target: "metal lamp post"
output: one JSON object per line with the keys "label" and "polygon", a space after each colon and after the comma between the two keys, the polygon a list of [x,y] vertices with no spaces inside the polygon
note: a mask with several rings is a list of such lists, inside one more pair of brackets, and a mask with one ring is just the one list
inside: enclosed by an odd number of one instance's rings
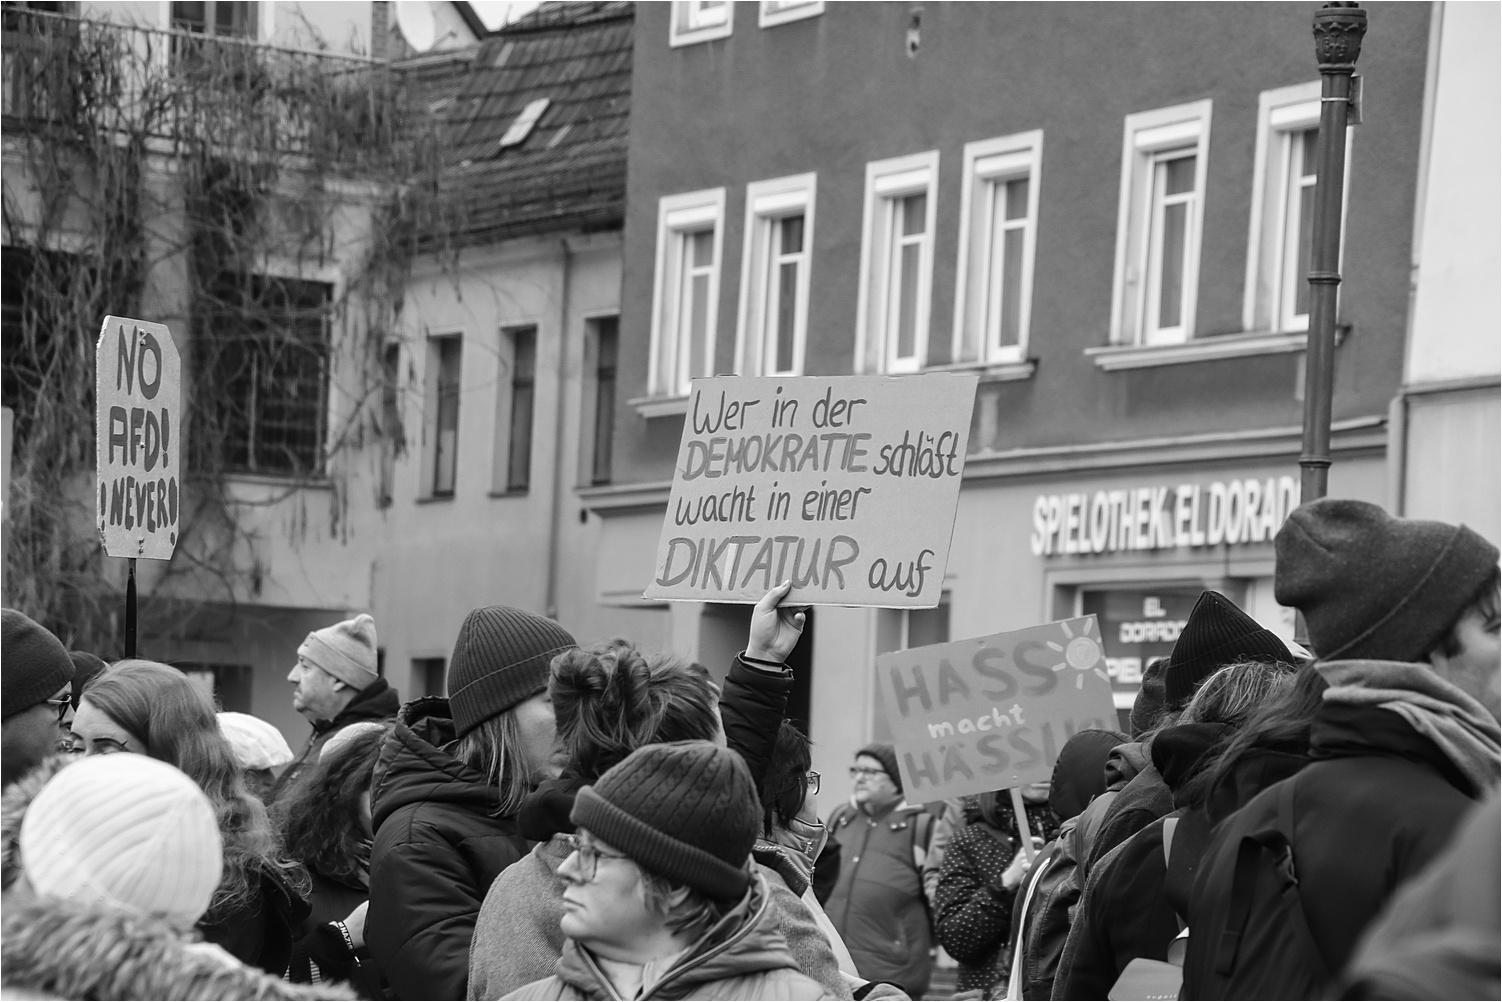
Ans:
{"label": "metal lamp post", "polygon": [[1322,81],[1322,91],[1310,264],[1311,302],[1305,381],[1302,453],[1299,462],[1301,469],[1301,502],[1306,503],[1327,495],[1332,409],[1334,348],[1338,289],[1347,125],[1352,102],[1352,79],[1367,24],[1366,12],[1354,3],[1329,2],[1313,16],[1313,34]]}

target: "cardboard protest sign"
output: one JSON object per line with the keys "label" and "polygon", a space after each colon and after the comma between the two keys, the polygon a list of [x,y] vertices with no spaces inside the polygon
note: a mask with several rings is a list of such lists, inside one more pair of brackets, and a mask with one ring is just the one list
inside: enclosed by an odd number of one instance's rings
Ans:
{"label": "cardboard protest sign", "polygon": [[928,802],[1048,780],[1063,743],[1080,730],[1117,726],[1110,685],[1095,617],[1087,616],[991,636],[883,654],[876,659],[877,708],[890,725],[908,802]]}
{"label": "cardboard protest sign", "polygon": [[113,557],[170,559],[177,541],[180,512],[180,484],[183,444],[180,355],[166,325],[108,315],[96,347],[97,523],[106,553]]}
{"label": "cardboard protest sign", "polygon": [[977,379],[974,374],[935,373],[900,377],[718,377],[694,380],[667,511],[647,598],[752,603],[781,581],[792,579],[791,603],[926,608],[940,600],[964,463]]}

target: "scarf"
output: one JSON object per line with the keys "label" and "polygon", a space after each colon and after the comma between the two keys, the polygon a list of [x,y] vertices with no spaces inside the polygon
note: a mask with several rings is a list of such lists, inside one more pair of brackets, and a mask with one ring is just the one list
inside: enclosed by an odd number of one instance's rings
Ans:
{"label": "scarf", "polygon": [[1413,663],[1381,661],[1333,661],[1318,664],[1317,668],[1329,685],[1322,698],[1329,703],[1379,707],[1399,714],[1413,729],[1436,745],[1479,794],[1498,788],[1502,761],[1502,732],[1497,721],[1477,700],[1438,676],[1429,666]]}

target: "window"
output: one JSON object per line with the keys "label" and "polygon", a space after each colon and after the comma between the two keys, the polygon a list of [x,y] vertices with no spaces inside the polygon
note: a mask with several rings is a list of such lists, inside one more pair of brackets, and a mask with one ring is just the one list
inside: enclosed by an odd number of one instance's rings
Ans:
{"label": "window", "polygon": [[725,188],[662,198],[659,209],[658,246],[651,345],[649,393],[654,396],[677,397],[688,395],[690,379],[713,374]]}
{"label": "window", "polygon": [[1183,342],[1193,336],[1211,101],[1205,101],[1126,116],[1116,262],[1113,290],[1112,342],[1151,345]]}
{"label": "window", "polygon": [[[1258,133],[1243,321],[1247,331],[1272,332],[1308,330],[1310,289],[1307,279],[1312,242],[1321,84],[1315,82],[1263,92],[1259,100]],[[1352,130],[1347,131],[1348,152]]]}
{"label": "window", "polygon": [[530,481],[535,394],[537,330],[530,326],[509,331],[508,335],[513,351],[506,487],[507,492],[524,492],[529,489]]}
{"label": "window", "polygon": [[214,378],[216,392],[205,408],[213,417],[213,434],[202,436],[204,447],[219,450],[219,462],[224,470],[283,475],[313,475],[321,472],[327,401],[328,316],[333,287],[325,283],[225,272],[213,284],[215,306],[199,325],[198,342]]}
{"label": "window", "polygon": [[396,458],[404,451],[405,441],[400,402],[400,369],[401,351],[399,343],[385,345],[382,355],[381,407],[379,414],[379,432],[382,438],[380,481],[378,487],[378,505],[385,508],[391,504],[394,496],[395,466]]}
{"label": "window", "polygon": [[752,375],[799,375],[803,373],[808,306],[815,187],[816,175],[808,174],[748,185],[740,312],[737,336],[737,373]]}
{"label": "window", "polygon": [[933,256],[933,238],[938,152],[930,152],[868,164],[857,324],[857,371],[903,373],[919,371],[926,359]]}
{"label": "window", "polygon": [[823,0],[761,0],[759,14],[759,27],[766,28],[789,22],[817,16],[823,13],[825,5]]}
{"label": "window", "polygon": [[1029,327],[1042,140],[1041,130],[969,144],[965,148],[953,356],[956,362],[1018,363],[1025,357]]}
{"label": "window", "polygon": [[258,4],[254,2],[223,0],[200,0],[196,2],[184,2],[175,0],[171,4],[171,28],[175,30],[226,37],[256,38],[258,26]]}
{"label": "window", "polygon": [[412,684],[417,687],[423,696],[446,696],[446,662],[444,657],[412,658]]}
{"label": "window", "polygon": [[670,45],[674,47],[727,37],[732,33],[734,4],[728,0],[673,0],[671,18]]}
{"label": "window", "polygon": [[22,246],[5,246],[0,252],[0,345],[0,402],[13,409],[20,442],[24,444],[37,410],[37,397],[56,385],[49,377],[72,351],[84,351],[92,360],[97,332],[80,331],[75,325],[76,316],[94,316],[93,303],[76,301],[98,287],[94,260],[69,253]]}
{"label": "window", "polygon": [[453,334],[428,337],[425,406],[428,431],[424,458],[426,497],[452,497],[455,491],[457,464],[457,434],[459,426],[462,348],[462,336]]}
{"label": "window", "polygon": [[612,480],[612,456],[616,393],[616,373],[619,323],[617,317],[603,317],[588,322],[592,329],[595,352],[595,374],[592,453],[589,483],[596,485],[609,484]]}

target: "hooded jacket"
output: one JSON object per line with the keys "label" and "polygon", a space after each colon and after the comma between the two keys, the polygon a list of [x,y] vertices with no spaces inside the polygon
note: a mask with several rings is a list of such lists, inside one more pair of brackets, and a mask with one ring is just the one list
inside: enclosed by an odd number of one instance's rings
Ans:
{"label": "hooded jacket", "polygon": [[[831,998],[818,983],[800,973],[779,930],[765,876],[759,875],[743,899],[655,981],[641,987],[640,999],[775,1000],[822,1000]],[[528,984],[504,998],[550,1000],[613,1000],[621,998],[589,950],[572,940],[566,940],[554,976]]]}
{"label": "hooded jacket", "polygon": [[372,820],[375,833],[370,872],[370,901],[366,925],[366,943],[378,971],[397,999],[465,998],[471,942],[482,900],[495,877],[526,854],[526,843],[517,832],[513,818],[493,816],[499,795],[485,777],[444,749],[455,739],[447,698],[427,697],[404,705],[378,756],[372,787]]}
{"label": "hooded jacket", "polygon": [[0,956],[0,980],[8,991],[32,992],[32,997],[71,999],[253,1000],[354,999],[355,995],[340,985],[299,986],[242,964],[219,948],[184,938],[164,922],[120,909],[98,908],[50,898],[24,900],[7,894],[3,909],[4,952]]}
{"label": "hooded jacket", "polygon": [[[1053,998],[1065,999],[1104,998],[1129,962],[1136,957],[1166,961],[1168,946],[1182,927],[1166,894],[1168,868],[1164,857],[1163,824],[1161,817],[1105,855],[1090,873],[1058,966]],[[1154,765],[1177,803],[1193,778],[1209,765],[1211,753],[1234,728],[1221,722],[1173,726],[1160,732],[1152,746]],[[1181,855],[1186,848],[1176,838],[1171,849]]]}
{"label": "hooded jacket", "polygon": [[317,762],[323,747],[333,736],[351,724],[366,721],[385,722],[394,718],[401,706],[397,690],[390,686],[384,677],[380,677],[365,689],[360,691],[333,719],[313,722],[313,731],[305,748],[277,779],[268,796],[268,802],[275,801],[285,789],[289,788],[309,764]]}
{"label": "hooded jacket", "polygon": [[1383,706],[1344,700],[1342,692],[1381,679],[1382,691],[1410,694],[1409,708],[1426,702],[1446,708],[1445,717],[1463,722],[1476,733],[1471,749],[1485,762],[1495,786],[1498,724],[1476,700],[1440,679],[1426,666],[1367,661],[1322,663],[1317,668],[1330,684],[1310,731],[1310,763],[1292,777],[1269,786],[1218,825],[1196,873],[1189,909],[1194,929],[1185,963],[1184,999],[1222,993],[1225,983],[1236,993],[1258,991],[1259,977],[1285,977],[1268,970],[1255,942],[1244,943],[1228,976],[1216,974],[1216,947],[1228,925],[1232,879],[1241,838],[1274,822],[1283,788],[1292,783],[1292,845],[1298,895],[1313,945],[1329,972],[1339,972],[1347,963],[1361,934],[1400,885],[1436,857],[1450,841],[1473,802],[1490,791],[1468,777],[1476,763],[1466,754],[1445,750],[1397,709],[1406,701],[1395,697]]}

